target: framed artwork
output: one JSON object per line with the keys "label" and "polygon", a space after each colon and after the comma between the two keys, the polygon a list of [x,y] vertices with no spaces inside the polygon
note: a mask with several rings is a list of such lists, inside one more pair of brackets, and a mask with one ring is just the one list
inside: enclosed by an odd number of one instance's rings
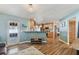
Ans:
{"label": "framed artwork", "polygon": [[66,23],[64,21],[64,27]]}
{"label": "framed artwork", "polygon": [[66,22],[63,22],[62,25],[62,27],[65,27],[66,26]]}

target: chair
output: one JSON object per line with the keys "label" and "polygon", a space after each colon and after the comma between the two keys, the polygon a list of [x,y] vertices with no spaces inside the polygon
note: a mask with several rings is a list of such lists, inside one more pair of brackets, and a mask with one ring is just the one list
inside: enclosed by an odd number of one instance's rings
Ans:
{"label": "chair", "polygon": [[5,55],[7,53],[6,44],[4,43],[0,43],[0,55]]}

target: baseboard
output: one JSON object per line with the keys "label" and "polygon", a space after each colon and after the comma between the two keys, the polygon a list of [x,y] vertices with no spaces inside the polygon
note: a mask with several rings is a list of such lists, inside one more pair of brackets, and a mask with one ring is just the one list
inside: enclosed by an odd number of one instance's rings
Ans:
{"label": "baseboard", "polygon": [[25,42],[21,42],[18,44],[27,43],[32,43],[29,41],[23,41]]}
{"label": "baseboard", "polygon": [[[10,45],[6,44],[6,47],[12,46],[25,43],[32,43],[29,41],[23,41],[25,42],[20,42],[16,44],[12,45]],[[47,43],[47,41],[42,41],[43,43]]]}
{"label": "baseboard", "polygon": [[63,41],[64,40],[59,39],[60,41],[64,43],[69,45],[70,44]]}
{"label": "baseboard", "polygon": [[[27,43],[31,43],[31,41],[23,41],[25,42],[21,42],[18,44]],[[47,43],[47,41],[42,41],[43,43]]]}

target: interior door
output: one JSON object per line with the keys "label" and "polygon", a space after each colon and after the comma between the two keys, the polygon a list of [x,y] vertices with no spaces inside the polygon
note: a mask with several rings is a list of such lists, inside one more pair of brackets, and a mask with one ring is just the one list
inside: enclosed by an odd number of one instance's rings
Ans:
{"label": "interior door", "polygon": [[78,33],[77,34],[79,39],[79,21],[78,23]]}
{"label": "interior door", "polygon": [[54,32],[55,30],[54,35],[54,39],[57,39],[57,33],[56,29],[57,31],[57,26],[55,26],[55,28]]}
{"label": "interior door", "polygon": [[76,38],[76,19],[74,18],[73,20],[69,21],[69,42],[71,45]]}
{"label": "interior door", "polygon": [[8,37],[7,44],[10,45],[18,44],[19,42],[19,22],[15,21],[10,21],[8,24]]}

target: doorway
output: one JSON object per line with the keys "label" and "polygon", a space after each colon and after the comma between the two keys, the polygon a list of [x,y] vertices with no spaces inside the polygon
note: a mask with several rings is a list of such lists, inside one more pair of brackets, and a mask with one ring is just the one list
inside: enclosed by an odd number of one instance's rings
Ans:
{"label": "doorway", "polygon": [[72,44],[73,42],[76,38],[76,18],[72,18],[74,19],[69,20],[69,44]]}
{"label": "doorway", "polygon": [[8,34],[7,45],[12,45],[20,43],[19,42],[19,22],[17,21],[9,21],[8,26]]}

